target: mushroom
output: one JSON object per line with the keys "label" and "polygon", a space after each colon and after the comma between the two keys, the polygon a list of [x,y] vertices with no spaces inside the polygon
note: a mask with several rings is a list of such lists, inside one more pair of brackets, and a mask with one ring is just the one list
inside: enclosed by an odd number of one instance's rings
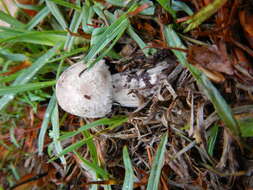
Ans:
{"label": "mushroom", "polygon": [[91,68],[87,69],[85,64],[81,62],[74,64],[62,73],[57,82],[56,87],[56,95],[58,103],[63,110],[70,113],[81,117],[96,118],[102,117],[111,112],[112,103],[116,102],[125,107],[138,107],[140,104],[139,97],[132,91],[136,90],[142,97],[148,97],[154,93],[161,79],[166,78],[166,76],[163,72],[168,66],[167,62],[163,62],[151,69],[119,73],[111,75],[107,66],[102,59]]}
{"label": "mushroom", "polygon": [[57,82],[56,87],[56,96],[58,103],[62,109],[69,113],[82,117],[96,118],[105,116],[107,114],[111,111],[112,103],[112,84],[111,75],[108,69],[108,66],[105,65],[104,61],[100,61],[91,68],[87,70],[86,65],[81,62],[75,64],[71,66],[66,70],[62,73]]}

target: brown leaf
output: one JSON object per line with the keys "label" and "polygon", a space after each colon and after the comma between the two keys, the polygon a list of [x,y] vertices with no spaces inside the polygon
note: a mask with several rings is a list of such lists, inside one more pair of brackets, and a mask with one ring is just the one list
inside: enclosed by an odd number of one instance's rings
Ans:
{"label": "brown leaf", "polygon": [[251,12],[247,10],[242,10],[244,11],[240,11],[239,16],[240,22],[242,26],[245,33],[245,35],[251,47],[253,48],[253,16],[252,12]]}
{"label": "brown leaf", "polygon": [[[0,148],[0,154],[1,162],[3,163],[8,157],[9,156],[10,156],[12,152],[10,151],[12,150],[8,149],[5,147],[1,145]],[[2,139],[1,140],[3,143]]]}
{"label": "brown leaf", "polygon": [[234,48],[235,58],[236,58],[238,63],[252,74],[253,74],[252,64],[251,63],[247,57],[245,55],[243,51],[238,48]]}
{"label": "brown leaf", "polygon": [[87,33],[83,32],[83,30],[79,28],[78,31],[78,33],[72,32],[67,28],[66,30],[67,30],[69,34],[73,36],[80,37],[87,39],[91,39],[91,35]]}
{"label": "brown leaf", "polygon": [[135,9],[135,10],[128,13],[129,16],[134,16],[138,14],[149,7],[151,5],[149,3],[145,3],[143,4]]}
{"label": "brown leaf", "polygon": [[224,73],[230,75],[234,74],[233,73],[233,69],[229,60],[227,60],[215,46],[193,46],[189,48],[189,52],[188,53],[187,58],[190,63],[194,65],[201,65],[201,67],[205,68],[211,71]]}
{"label": "brown leaf", "polygon": [[102,185],[113,185],[123,183],[121,181],[117,180],[117,181],[113,179],[109,179],[109,180],[93,181],[90,181],[82,184],[81,186],[85,186],[93,184]]}
{"label": "brown leaf", "polygon": [[253,81],[253,69],[251,63],[247,57],[246,57],[244,52],[238,48],[235,48],[234,51],[235,56],[234,57],[234,67],[236,72],[236,76],[239,82],[243,83],[241,84],[251,85]]}
{"label": "brown leaf", "polygon": [[10,70],[10,71],[3,73],[0,74],[0,75],[4,76],[8,76],[9,75],[17,72],[21,70],[30,66],[32,64],[28,61],[23,61],[22,63],[16,66],[11,67]]}
{"label": "brown leaf", "polygon": [[33,175],[35,174],[31,173],[29,174],[28,174],[22,177],[17,183],[17,184],[10,188],[12,190],[26,190],[33,189],[33,188],[38,186],[38,185],[43,179],[47,174],[48,173],[44,173],[37,175]]}
{"label": "brown leaf", "polygon": [[[18,2],[19,3],[25,5],[34,5],[38,4],[38,0],[17,0]],[[37,11],[28,9],[23,9],[23,11],[29,15],[29,16],[34,17],[37,13]]]}
{"label": "brown leaf", "polygon": [[133,26],[142,34],[140,35],[145,35],[145,37],[150,39],[151,37],[151,39],[155,37],[156,36],[158,31],[157,30],[157,29],[152,26],[152,24],[143,19],[134,19],[132,20]]}

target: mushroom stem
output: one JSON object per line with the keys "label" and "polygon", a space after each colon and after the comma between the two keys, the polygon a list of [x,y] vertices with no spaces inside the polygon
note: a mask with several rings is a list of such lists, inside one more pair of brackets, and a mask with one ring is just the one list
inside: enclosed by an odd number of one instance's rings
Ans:
{"label": "mushroom stem", "polygon": [[166,78],[166,73],[165,75],[164,71],[169,68],[167,62],[161,62],[151,69],[145,70],[144,69],[135,71],[129,71],[112,75],[113,93],[113,101],[116,102],[125,107],[139,107],[140,105],[140,96],[143,97],[148,97],[154,94],[162,80]]}

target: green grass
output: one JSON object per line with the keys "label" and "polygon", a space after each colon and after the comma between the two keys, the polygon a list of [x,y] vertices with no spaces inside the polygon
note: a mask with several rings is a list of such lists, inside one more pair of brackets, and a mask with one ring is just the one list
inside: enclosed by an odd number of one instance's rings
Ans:
{"label": "green grass", "polygon": [[[59,154],[63,149],[61,144],[59,140],[60,132],[60,128],[59,115],[58,106],[55,102],[52,112],[51,116],[52,130],[49,134],[49,135],[53,140],[52,144],[57,154]],[[61,162],[66,169],[67,164],[66,160],[64,156],[61,156],[60,158]],[[46,129],[46,125],[45,123],[45,127]],[[44,122],[46,119],[45,117]],[[43,144],[43,142],[40,143]],[[42,126],[44,127],[43,124]],[[42,135],[42,137],[41,140],[43,137]],[[52,101],[54,101],[53,99]]]}
{"label": "green grass", "polygon": [[104,133],[104,132],[112,130],[117,127],[122,125],[123,123],[127,122],[128,118],[125,116],[116,116],[112,118],[104,118],[91,123],[85,125],[81,127],[76,131],[68,132],[59,137],[59,140],[62,140],[67,139],[76,135],[93,127],[104,125],[105,125],[109,126],[107,128],[92,136],[89,136],[89,138],[86,138],[71,145],[63,150],[59,155],[61,156],[73,151],[78,148],[88,143],[90,139],[91,139],[95,136],[97,136]]}
{"label": "green grass", "polygon": [[160,180],[161,173],[164,162],[165,153],[166,149],[166,145],[168,140],[168,132],[161,137],[161,141],[159,145],[153,161],[151,169],[150,174],[148,181],[147,190],[151,190],[158,189],[158,187]]}
{"label": "green grass", "polygon": [[213,2],[208,4],[208,5],[204,7],[188,20],[183,23],[184,25],[188,25],[187,26],[184,30],[184,32],[187,32],[191,30],[196,28],[197,27],[206,20],[219,10],[227,1],[228,0],[214,0]]}
{"label": "green grass", "polygon": [[[41,155],[43,154],[44,144],[45,137],[47,130],[51,117],[53,117],[52,121],[53,120],[54,121],[53,125],[54,129],[55,128],[58,126],[54,126],[59,124],[55,124],[54,113],[53,115],[56,105],[56,98],[53,94],[48,105],[46,111],[44,115],[44,118],[41,127],[38,140],[38,149],[39,155]],[[55,136],[56,136],[56,134],[52,135]]]}
{"label": "green grass", "polygon": [[56,83],[55,79],[54,81],[40,82],[35,83],[31,83],[20,85],[16,85],[8,87],[0,87],[0,96],[3,95],[10,94],[14,94],[26,91],[30,91],[39,89],[55,85]]}
{"label": "green grass", "polygon": [[215,145],[218,137],[219,127],[218,125],[214,125],[210,130],[210,132],[208,140],[208,151],[209,155],[213,156]]}
{"label": "green grass", "polygon": [[24,24],[11,16],[8,14],[7,14],[1,10],[0,11],[0,20],[1,20],[7,23],[16,28],[24,28],[25,26],[25,24]]}
{"label": "green grass", "polygon": [[[26,84],[27,83],[35,77],[35,76],[39,71],[42,68],[48,63],[49,59],[53,57],[56,53],[56,52],[61,46],[61,44],[58,44],[58,45],[48,51],[36,60],[30,67],[25,70],[19,75],[17,77],[10,87],[9,88],[13,88],[13,86]],[[0,110],[1,110],[12,100],[13,100],[16,94],[17,93],[11,93],[9,94],[5,94],[0,100]],[[8,90],[8,88],[7,89],[4,90]]]}
{"label": "green grass", "polygon": [[123,149],[123,157],[125,169],[125,174],[124,183],[122,189],[123,190],[131,190],[133,189],[134,181],[134,175],[132,166],[130,156],[129,158],[129,154],[126,145]]}

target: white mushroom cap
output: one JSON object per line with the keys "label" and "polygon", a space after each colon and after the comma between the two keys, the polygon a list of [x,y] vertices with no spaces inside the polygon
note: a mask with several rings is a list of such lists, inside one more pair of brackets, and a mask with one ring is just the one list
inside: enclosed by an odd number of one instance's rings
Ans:
{"label": "white mushroom cap", "polygon": [[58,103],[62,109],[69,113],[82,117],[97,118],[102,117],[111,112],[112,102],[112,82],[111,75],[108,69],[103,60],[94,65],[91,69],[87,69],[85,64],[80,62],[73,65],[63,72],[57,82],[56,87],[56,95]]}

